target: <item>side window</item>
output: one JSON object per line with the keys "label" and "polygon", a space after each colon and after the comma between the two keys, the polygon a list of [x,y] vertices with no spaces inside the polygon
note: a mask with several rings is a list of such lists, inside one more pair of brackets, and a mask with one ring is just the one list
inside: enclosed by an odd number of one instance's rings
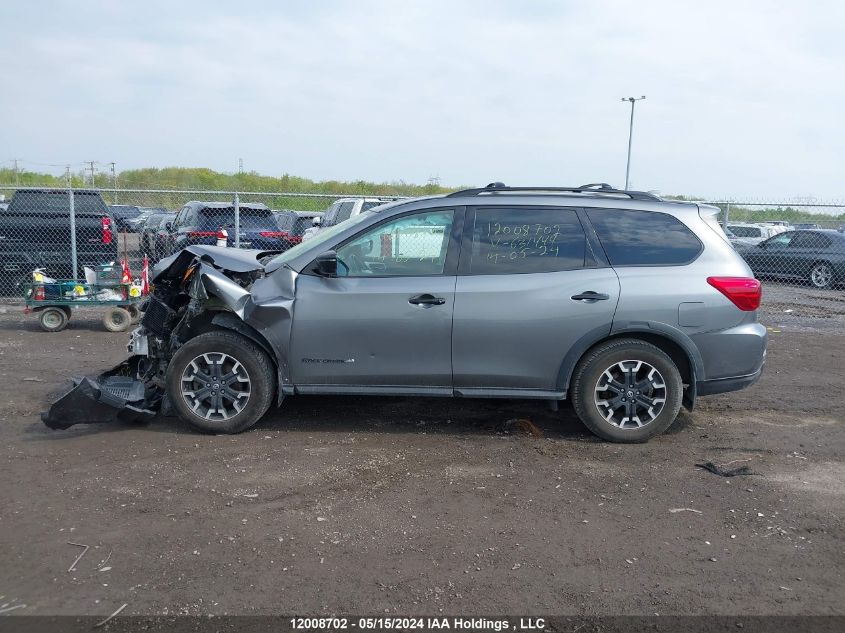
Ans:
{"label": "side window", "polygon": [[475,215],[470,266],[470,274],[504,274],[549,272],[567,270],[584,267],[586,248],[585,232],[574,210],[557,208],[477,208]]}
{"label": "side window", "polygon": [[454,216],[454,211],[450,209],[425,212],[398,218],[368,230],[337,249],[338,275],[351,277],[384,276],[430,276],[443,275]]}
{"label": "side window", "polygon": [[184,220],[188,209],[187,205],[178,212],[175,218],[172,223],[173,228],[177,228],[180,226],[184,225]]}
{"label": "side window", "polygon": [[333,224],[338,224],[350,218],[353,207],[355,203],[354,201],[350,201],[341,203],[336,217]]}
{"label": "side window", "polygon": [[784,232],[786,233],[781,233],[771,238],[764,242],[766,248],[773,249],[782,249],[787,247],[790,243],[793,237],[793,232]]}
{"label": "side window", "polygon": [[831,239],[822,234],[814,233],[802,233],[796,233],[790,243],[790,248],[822,249],[829,248],[831,244]]}
{"label": "side window", "polygon": [[674,216],[665,213],[648,211],[609,209],[589,209],[587,213],[612,266],[684,265],[694,260],[702,250],[702,244],[692,231]]}
{"label": "side window", "polygon": [[340,205],[337,203],[333,203],[326,211],[322,219],[322,226],[327,227],[334,225],[338,209]]}

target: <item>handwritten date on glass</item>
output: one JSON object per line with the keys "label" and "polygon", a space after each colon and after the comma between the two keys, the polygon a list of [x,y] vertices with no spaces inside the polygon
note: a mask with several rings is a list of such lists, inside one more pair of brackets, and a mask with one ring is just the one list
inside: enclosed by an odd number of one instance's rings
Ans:
{"label": "handwritten date on glass", "polygon": [[556,224],[550,225],[537,223],[533,224],[512,225],[495,222],[491,222],[486,224],[486,236],[490,242],[491,248],[486,257],[489,262],[496,263],[531,257],[557,257],[559,253],[559,247],[557,241],[560,234],[560,226]]}

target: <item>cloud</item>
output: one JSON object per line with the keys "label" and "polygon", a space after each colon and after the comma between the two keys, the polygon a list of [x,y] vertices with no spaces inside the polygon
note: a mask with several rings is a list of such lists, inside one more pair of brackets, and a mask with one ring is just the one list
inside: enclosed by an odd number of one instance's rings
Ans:
{"label": "cloud", "polygon": [[14,121],[4,136],[7,156],[60,164],[97,157],[125,168],[149,165],[200,165],[232,171],[242,156],[248,169],[271,174],[286,172],[317,178],[425,181],[433,173],[449,184],[479,184],[495,179],[524,184],[576,184],[589,181],[623,183],[629,112],[622,96],[646,94],[648,98],[637,105],[632,171],[633,186],[675,194],[779,196],[801,194],[840,197],[845,138],[837,107],[844,95],[845,48],[834,30],[845,18],[841,3],[710,2],[454,2],[397,3],[383,0],[351,2],[252,2],[244,5],[192,2],[50,4],[38,2],[0,10],[6,28],[0,51],[11,63],[5,81],[10,97],[0,103],[3,120]]}

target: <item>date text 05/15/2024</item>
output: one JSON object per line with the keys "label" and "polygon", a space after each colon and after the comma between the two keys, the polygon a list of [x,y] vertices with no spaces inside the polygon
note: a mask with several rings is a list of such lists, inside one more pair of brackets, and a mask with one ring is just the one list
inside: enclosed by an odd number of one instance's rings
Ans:
{"label": "date text 05/15/2024", "polygon": [[521,617],[512,622],[507,619],[493,619],[478,617],[406,617],[386,616],[384,617],[365,617],[357,618],[335,617],[294,617],[290,619],[291,628],[295,630],[340,630],[349,629],[372,630],[447,630],[470,631],[541,631],[546,627],[544,618]]}

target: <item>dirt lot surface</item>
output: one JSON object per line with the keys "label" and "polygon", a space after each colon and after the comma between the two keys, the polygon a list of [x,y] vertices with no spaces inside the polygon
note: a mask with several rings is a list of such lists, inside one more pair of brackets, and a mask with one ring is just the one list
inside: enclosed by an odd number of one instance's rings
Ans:
{"label": "dirt lot surface", "polygon": [[[296,397],[268,415],[254,430],[236,437],[196,435],[173,419],[158,419],[148,425],[78,426],[66,431],[50,431],[37,418],[48,396],[71,373],[95,373],[124,358],[126,335],[105,333],[94,315],[75,317],[68,330],[54,335],[40,332],[34,317],[23,320],[18,307],[0,309],[0,597],[0,604],[21,605],[14,613],[107,615],[126,602],[124,614],[387,613],[702,614],[844,614],[845,437],[844,337],[831,331],[773,331],[766,374],[758,385],[739,393],[703,399],[665,435],[645,445],[623,446],[600,442],[584,430],[568,408],[554,414],[536,402]],[[758,475],[723,478],[694,466],[705,461],[751,468]],[[543,430],[543,438],[502,430],[512,418],[529,418]],[[68,542],[91,546],[72,571],[67,570],[83,549]]]}

